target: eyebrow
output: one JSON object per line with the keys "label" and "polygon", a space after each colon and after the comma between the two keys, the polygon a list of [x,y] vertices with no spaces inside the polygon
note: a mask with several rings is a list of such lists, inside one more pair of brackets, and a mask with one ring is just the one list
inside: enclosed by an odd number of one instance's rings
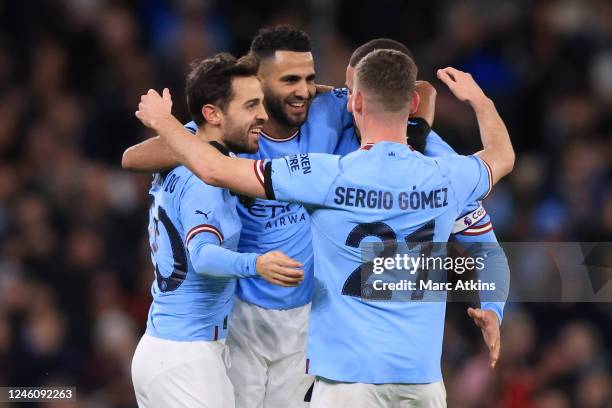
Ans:
{"label": "eyebrow", "polygon": [[[297,81],[304,77],[301,76],[296,74],[288,74],[286,75],[281,77],[280,80],[283,81]],[[316,73],[313,73],[308,75],[304,78],[308,81],[309,80],[314,80],[316,77]]]}
{"label": "eyebrow", "polygon": [[248,105],[252,103],[259,103],[260,100],[257,98],[252,98],[254,99],[247,100],[244,104],[244,106]]}
{"label": "eyebrow", "polygon": [[296,81],[300,79],[301,77],[298,75],[291,74],[283,76],[280,79],[283,81]]}

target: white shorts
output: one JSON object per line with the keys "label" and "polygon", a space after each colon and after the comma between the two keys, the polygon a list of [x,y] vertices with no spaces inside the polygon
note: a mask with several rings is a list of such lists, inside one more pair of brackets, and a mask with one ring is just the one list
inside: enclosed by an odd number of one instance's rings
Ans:
{"label": "white shorts", "polygon": [[227,371],[234,387],[237,408],[282,408],[307,407],[308,403],[303,398],[315,379],[306,373],[306,346],[308,321],[310,313],[310,304],[289,310],[269,310],[236,299],[232,315],[227,341],[231,359],[231,365]]}
{"label": "white shorts", "polygon": [[226,365],[224,361],[225,341],[173,341],[161,339],[144,334],[139,343],[135,352],[132,363],[132,379],[139,408],[161,407],[166,408],[178,407],[193,408],[197,407],[208,408],[235,408],[233,389],[226,372]]}
{"label": "white shorts", "polygon": [[317,377],[314,387],[311,404],[311,408],[349,407],[354,408],[377,408],[381,407],[390,408],[446,408],[446,393],[443,381],[429,384],[370,384],[337,382]]}

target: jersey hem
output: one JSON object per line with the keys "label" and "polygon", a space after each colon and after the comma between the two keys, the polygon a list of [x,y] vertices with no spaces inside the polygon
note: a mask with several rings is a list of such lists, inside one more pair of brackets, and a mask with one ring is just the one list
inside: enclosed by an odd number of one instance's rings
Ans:
{"label": "jersey hem", "polygon": [[212,342],[223,340],[227,337],[227,330],[223,331],[224,332],[218,334],[217,338],[215,340],[214,336],[200,337],[189,338],[187,339],[169,336],[162,335],[158,333],[152,332],[148,329],[147,329],[144,334],[158,339],[170,341],[181,342],[195,342],[199,341]]}
{"label": "jersey hem", "polygon": [[352,383],[375,384],[428,384],[435,383],[439,381],[443,380],[441,373],[433,377],[422,379],[423,378],[418,379],[414,377],[393,377],[382,380],[373,380],[361,378],[343,379],[339,379],[339,377],[332,375],[328,376],[312,371],[311,370],[308,374],[327,380],[344,383]]}
{"label": "jersey hem", "polygon": [[293,306],[281,307],[269,307],[259,304],[253,302],[242,298],[242,297],[237,294],[236,296],[240,301],[248,304],[254,306],[267,310],[280,310],[278,311],[290,310],[302,307],[307,305],[311,303],[311,300],[306,301],[305,303],[301,303]]}

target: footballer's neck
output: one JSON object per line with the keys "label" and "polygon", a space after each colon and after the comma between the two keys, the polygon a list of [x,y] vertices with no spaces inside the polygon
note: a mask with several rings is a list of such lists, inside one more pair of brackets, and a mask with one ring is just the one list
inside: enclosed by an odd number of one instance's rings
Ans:
{"label": "footballer's neck", "polygon": [[196,133],[196,137],[201,140],[205,142],[212,142],[214,141],[219,143],[224,146],[225,146],[223,135],[219,127],[209,126],[198,126]]}
{"label": "footballer's neck", "polygon": [[384,120],[378,120],[374,118],[370,119],[368,117],[361,125],[360,131],[361,135],[361,145],[376,143],[385,141],[406,144],[406,131],[408,122],[407,118],[384,118]]}
{"label": "footballer's neck", "polygon": [[269,137],[273,139],[287,139],[294,135],[298,131],[299,127],[282,125],[271,117],[264,123],[264,125],[262,129],[265,134]]}

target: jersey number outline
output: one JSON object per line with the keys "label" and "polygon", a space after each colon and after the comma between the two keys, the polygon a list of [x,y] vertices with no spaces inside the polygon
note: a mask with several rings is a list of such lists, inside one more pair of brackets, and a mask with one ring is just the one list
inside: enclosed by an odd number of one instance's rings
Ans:
{"label": "jersey number outline", "polygon": [[[155,226],[153,234],[159,235],[158,222],[162,223],[169,237],[173,259],[173,272],[167,277],[162,276],[156,261],[154,261],[154,270],[158,288],[162,292],[171,292],[177,289],[186,279],[188,271],[188,265],[187,254],[181,238],[180,234],[163,208],[158,205],[158,217],[153,219]],[[154,201],[154,196],[150,195],[151,201],[151,211],[153,211]],[[153,259],[155,258],[153,253]]]}
{"label": "jersey number outline", "polygon": [[[383,249],[374,257],[394,257],[397,253],[398,247],[397,234],[388,224],[381,222],[359,224],[348,234],[345,245],[358,248],[365,237],[377,237],[383,242]],[[369,261],[358,266],[347,278],[342,289],[342,295],[357,297],[369,300],[390,300],[392,296],[391,290],[374,290],[373,285],[367,282],[373,273],[373,261]],[[435,220],[431,220],[403,239],[408,249],[412,250],[420,245],[422,253],[425,258],[429,257],[433,248],[433,239],[435,227]],[[425,281],[428,277],[428,268],[418,268],[416,274],[418,282]],[[420,289],[418,283],[417,288],[411,295],[411,300],[423,300],[424,290]]]}

